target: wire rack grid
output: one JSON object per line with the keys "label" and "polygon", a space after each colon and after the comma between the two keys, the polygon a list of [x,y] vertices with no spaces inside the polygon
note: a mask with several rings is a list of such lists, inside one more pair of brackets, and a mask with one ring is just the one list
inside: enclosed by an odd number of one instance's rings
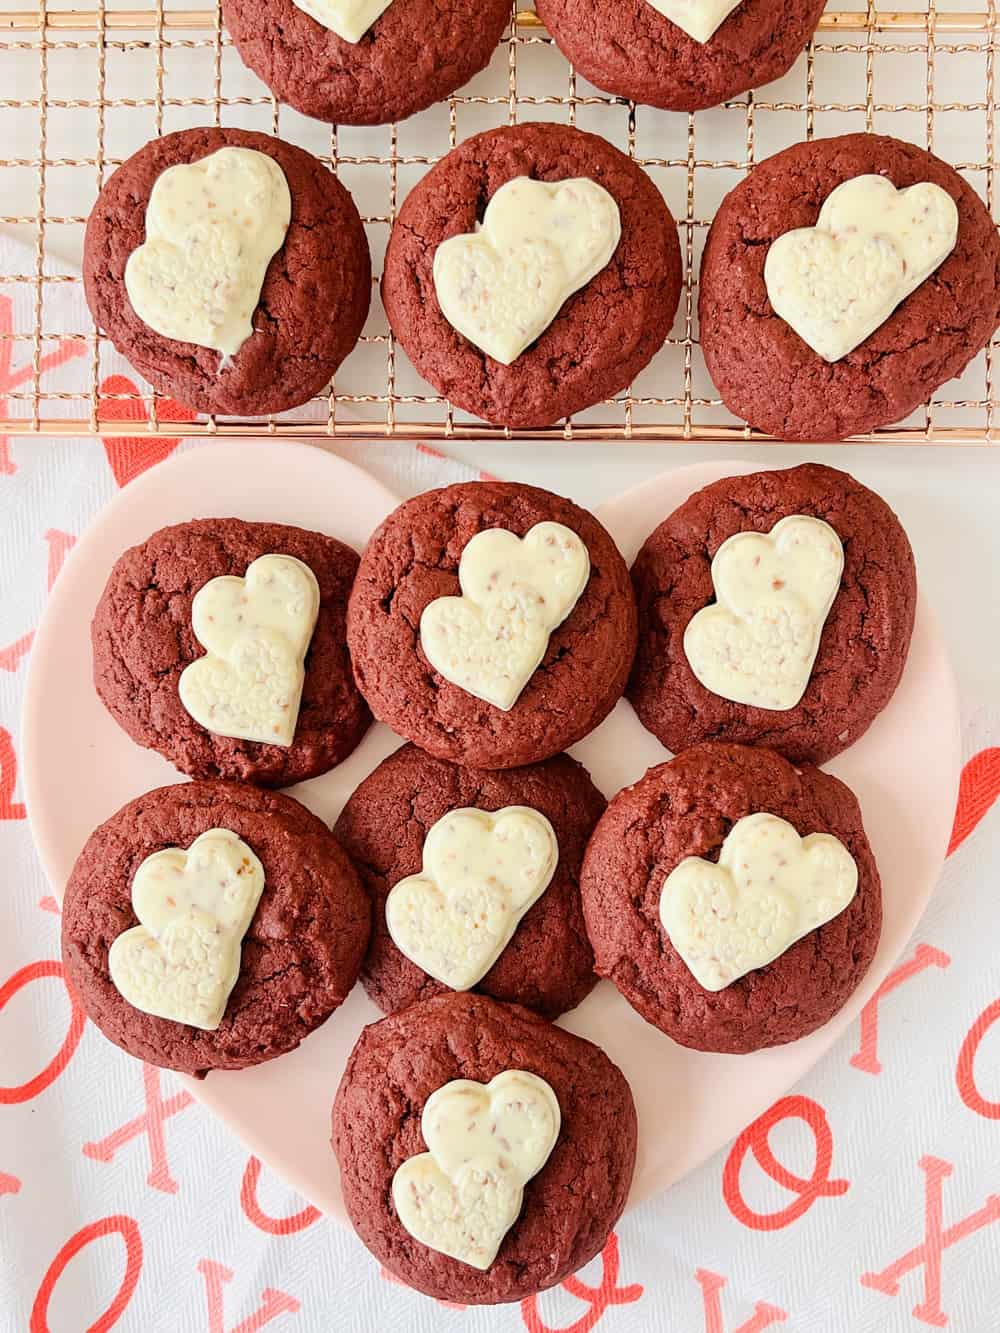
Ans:
{"label": "wire rack grid", "polygon": [[[131,10],[105,0],[95,9],[6,9],[0,0],[0,143],[15,156],[0,159],[0,223],[26,243],[26,271],[0,274],[0,366],[22,365],[0,385],[0,435],[241,434],[429,439],[509,437],[518,433],[480,423],[428,391],[392,338],[376,292],[363,338],[324,395],[276,419],[182,418],[175,405],[144,385],[110,392],[108,371],[115,363],[109,342],[94,329],[82,300],[79,264],[86,214],[107,175],[153,135],[206,122],[268,130],[312,150],[338,173],[362,209],[377,273],[398,204],[422,173],[462,138],[495,125],[533,119],[561,120],[604,135],[636,160],[659,185],[681,229],[684,281],[678,318],[664,348],[626,392],[530,438],[728,441],[763,437],[726,413],[705,371],[698,345],[696,286],[701,249],[715,206],[757,160],[796,141],[854,130],[893,133],[941,153],[969,178],[996,218],[996,0],[977,12],[954,9],[941,0],[912,11],[878,9],[873,0],[825,14],[807,52],[787,78],[711,110],[690,115],[662,112],[604,95],[574,74],[531,10],[516,9],[492,64],[457,96],[405,122],[372,129],[324,126],[280,105],[241,63],[223,27],[220,9],[177,8],[173,0]],[[1000,439],[993,344],[940,396],[906,421],[867,438],[879,442],[989,444]],[[43,388],[43,374],[61,357],[59,389]]]}

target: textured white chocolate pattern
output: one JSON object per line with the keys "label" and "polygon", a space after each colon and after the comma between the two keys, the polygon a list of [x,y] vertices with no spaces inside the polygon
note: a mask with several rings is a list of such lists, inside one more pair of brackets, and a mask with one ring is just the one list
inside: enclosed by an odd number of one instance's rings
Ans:
{"label": "textured white chocolate pattern", "polygon": [[199,590],[192,602],[192,629],[207,653],[187,666],[179,679],[179,695],[184,708],[199,724],[215,734],[285,746],[293,744],[304,677],[304,662],[318,614],[320,595],[317,580],[307,565],[292,556],[270,553],[252,562],[243,578],[228,575],[211,580]]}
{"label": "textured white chocolate pattern", "polygon": [[731,13],[741,4],[743,0],[648,0],[652,7],[700,44],[705,44]]}
{"label": "textured white chocolate pattern", "polygon": [[220,351],[224,359],[233,357],[253,331],[252,320],[270,261],[284,243],[291,215],[290,192],[282,170],[269,155],[247,148],[225,147],[195,162],[168,167],[156,180],[147,205],[144,242],[131,253],[125,267],[125,286],[130,303],[141,320],[162,336]]}
{"label": "textured white chocolate pattern", "polygon": [[399,950],[431,976],[455,990],[469,990],[490,970],[512,937],[522,917],[547,888],[558,862],[558,843],[552,826],[542,814],[528,807],[512,806],[490,813],[471,808],[454,809],[436,822],[424,840],[422,873],[399,880],[388,896],[385,909],[388,929]]}
{"label": "textured white chocolate pattern", "polygon": [[490,199],[481,224],[474,233],[449,237],[436,248],[433,264],[435,290],[442,312],[454,328],[496,361],[509,365],[546,330],[568,297],[584,286],[607,265],[620,241],[621,227],[617,202],[604,188],[586,177],[550,183],[519,176],[505,183]]}
{"label": "textured white chocolate pattern", "polygon": [[835,530],[823,521],[799,514],[782,518],[768,533],[737,533],[720,545],[710,568],[717,601],[694,614],[686,628],[683,642],[685,654],[697,679],[712,693],[735,702],[772,710],[787,710],[797,705],[810,679],[824,624],[840,586],[844,560],[843,546]]}
{"label": "textured white chocolate pattern", "polygon": [[175,847],[158,851],[145,859],[134,874],[131,893],[133,908],[140,924],[118,935],[109,949],[109,970],[112,983],[130,1005],[146,1013],[210,1031],[218,1028],[239,973],[242,940],[256,910],[265,882],[263,867],[249,846],[230,830],[215,827],[198,836],[187,851]]}
{"label": "textured white chocolate pattern", "polygon": [[839,184],[824,201],[815,227],[794,229],[778,237],[769,248],[763,269],[770,305],[815,352],[832,364],[850,353],[882,325],[900,303],[920,286],[955,248],[959,217],[953,198],[937,184],[924,182],[899,190],[882,175],[861,175]]}
{"label": "textured white chocolate pattern", "polygon": [[296,6],[316,21],[346,41],[356,45],[389,5],[392,0],[292,0]]}
{"label": "textured white chocolate pattern", "polygon": [[717,864],[695,857],[687,857],[669,874],[663,886],[660,903],[661,922],[671,942],[698,983],[708,991],[719,991],[745,974],[773,962],[795,942],[839,914],[853,899],[857,886],[857,866],[847,848],[833,835],[813,832],[802,839],[790,823],[766,812],[740,818],[724,840]]}
{"label": "textured white chocolate pattern", "polygon": [[590,566],[588,550],[576,533],[562,524],[545,522],[535,525],[522,539],[504,529],[490,529],[476,534],[465,546],[459,564],[460,597],[441,597],[427,604],[420,619],[420,644],[430,664],[441,676],[469,693],[508,712],[543,659],[551,633],[570,615],[589,580]]}
{"label": "textured white chocolate pattern", "polygon": [[505,1235],[521,1211],[524,1185],[544,1166],[558,1138],[561,1120],[558,1098],[547,1081],[527,1071],[509,1070],[497,1075],[486,1085],[470,1080],[455,1080],[436,1090],[426,1101],[420,1126],[428,1151],[405,1160],[396,1171],[392,1183],[393,1202],[402,1225],[418,1242],[485,1272],[493,1262]]}

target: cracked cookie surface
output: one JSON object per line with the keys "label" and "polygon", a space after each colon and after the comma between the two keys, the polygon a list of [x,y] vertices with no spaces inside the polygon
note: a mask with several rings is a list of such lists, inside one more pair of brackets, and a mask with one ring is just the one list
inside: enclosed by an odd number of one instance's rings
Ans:
{"label": "cracked cookie surface", "polygon": [[[598,1047],[547,1022],[519,1006],[505,1005],[476,994],[451,994],[417,1004],[365,1028],[351,1055],[333,1107],[333,1139],[347,1211],[363,1243],[400,1281],[430,1296],[474,1305],[520,1300],[557,1283],[598,1254],[624,1207],[634,1167],[637,1132],[635,1107],[625,1077]],[[560,1135],[543,1169],[525,1185],[523,1206],[490,1268],[484,1273],[420,1244],[402,1226],[391,1201],[391,1179],[403,1161],[426,1150],[419,1120],[430,1093],[451,1080],[468,1079],[483,1083],[512,1067],[543,1077],[555,1093],[562,1113]]]}
{"label": "cracked cookie surface", "polygon": [[306,115],[325,121],[351,125],[375,125],[403,119],[449,96],[489,63],[511,14],[507,0],[394,0],[356,44],[348,42],[307,15],[290,0],[223,0],[223,18],[242,59],[281,100]]}
{"label": "cracked cookie surface", "polygon": [[[67,980],[93,1021],[109,1039],[139,1060],[199,1076],[212,1069],[240,1069],[291,1051],[339,1006],[355,983],[368,940],[370,913],[367,897],[347,856],[323,822],[290,797],[230,782],[193,782],[155,789],[125,806],[90,835],[67,882],[62,914],[62,951]],[[212,1032],[148,1015],[132,1007],[113,986],[108,969],[108,950],[117,936],[137,924],[130,893],[134,874],[145,858],[167,847],[188,848],[197,836],[214,827],[226,827],[245,841],[262,863],[266,886],[242,944],[240,972],[220,1026]]]}
{"label": "cracked cookie surface", "polygon": [[[626,694],[644,725],[674,754],[700,741],[712,739],[769,746],[796,762],[822,763],[856,741],[888,703],[900,679],[909,649],[917,598],[915,563],[909,541],[895,514],[880,497],[847,474],[817,463],[723,479],[692,495],[648,536],[631,569],[639,610],[639,646]],[[797,706],[779,711],[739,704],[712,693],[696,678],[683,648],[684,631],[695,613],[716,600],[710,564],[723,541],[741,531],[769,532],[780,519],[796,513],[824,520],[837,532],[845,551],[841,584],[825,622],[809,682]]]}
{"label": "cracked cookie surface", "polygon": [[[388,244],[381,293],[391,327],[421,375],[452,403],[488,421],[517,428],[542,427],[618,393],[649,362],[669,333],[680,295],[681,265],[677,228],[657,188],[643,170],[602,138],[553,123],[532,123],[489,131],[466,140],[432,168],[405,199]],[[565,301],[549,327],[509,367],[493,360],[461,335],[446,319],[437,300],[432,271],[435,250],[445,238],[473,232],[491,198],[504,183],[520,175],[548,182],[587,176],[614,196],[621,216],[621,240],[606,268]]]}
{"label": "cracked cookie surface", "polygon": [[[371,291],[370,256],[363,226],[351,196],[331,172],[307,151],[267,135],[230,128],[200,128],[176,132],[150,142],[118,168],[103,187],[88,220],[84,245],[83,272],[86,295],[94,320],[131,364],[158,389],[199,412],[253,416],[285,411],[320,393],[359,338],[368,310]],[[173,164],[195,162],[227,145],[265,152],[281,166],[291,194],[291,219],[283,246],[270,261],[252,321],[255,330],[224,369],[217,351],[163,337],[140,319],[131,306],[123,280],[130,254],[145,241],[145,213],[156,177]]]}
{"label": "cracked cookie surface", "polygon": [[786,73],[811,40],[826,0],[743,0],[706,43],[699,43],[644,0],[538,0],[536,9],[557,44],[582,76],[601,89],[643,104],[674,110],[692,111],[715,106],[740,93],[775,80]]}
{"label": "cracked cookie surface", "polygon": [[424,839],[434,824],[452,810],[468,807],[491,812],[510,806],[527,806],[547,817],[555,832],[559,850],[558,863],[547,889],[521,920],[510,942],[474,990],[500,1000],[522,1004],[551,1020],[580,1003],[596,983],[592,951],[586,934],[579,894],[579,878],[586,841],[607,804],[582,765],[565,755],[513,770],[494,772],[459,766],[430,756],[409,743],[384,760],[353,792],[334,828],[335,835],[352,859],[373,904],[372,936],[361,975],[368,996],[385,1012],[394,1012],[417,1001],[451,992],[399,951],[386,925],[385,904],[390,890],[402,879],[422,872]]}
{"label": "cracked cookie surface", "polygon": [[[288,526],[223,518],[197,520],[159,530],[145,542],[124,552],[115,564],[93,618],[91,629],[95,688],[110,713],[137,744],[160,751],[175,767],[195,778],[229,778],[280,788],[325,772],[351,754],[370,724],[371,716],[354,683],[346,643],[346,606],[358,562],[358,554],[335,538]],[[305,662],[305,677],[294,741],[289,748],[212,734],[193,719],[181,703],[177,683],[185,667],[205,654],[192,629],[191,604],[198,590],[211,579],[223,575],[243,577],[253,560],[270,552],[294,556],[309,566],[320,585],[320,608]]]}
{"label": "cracked cookie surface", "polygon": [[[590,732],[608,715],[622,693],[636,648],[636,614],[627,568],[611,537],[593,515],[567,500],[535,487],[515,483],[472,482],[427,492],[403,503],[376,531],[364,552],[351,595],[348,614],[348,639],[356,681],[376,717],[432,755],[478,768],[501,769],[536,762],[564,750]],[[473,696],[434,672],[422,651],[419,638],[420,619],[425,606],[434,599],[459,594],[458,565],[465,546],[477,532],[500,526],[521,537],[543,520],[562,523],[582,538],[590,557],[590,577],[571,614],[551,634],[545,656],[510,711],[506,712]]]}
{"label": "cracked cookie surface", "polygon": [[[610,978],[637,1012],[680,1044],[702,1050],[739,1054],[796,1040],[826,1023],[845,1003],[867,971],[879,942],[882,914],[880,881],[855,795],[839,780],[812,767],[797,768],[770,750],[705,742],[655,768],[612,800],[589,844],[581,877],[584,908],[599,975]],[[802,938],[771,963],[744,976],[716,993],[701,988],[672,944],[660,921],[660,897],[666,877],[687,856],[716,861],[726,836],[738,819],[763,810],[791,822],[801,837],[817,831],[840,838],[858,865],[858,891],[841,914]]]}
{"label": "cracked cookie surface", "polygon": [[[1000,326],[1000,238],[985,206],[973,189],[951,166],[912,144],[881,136],[857,134],[798,144],[757,165],[721,203],[707,239],[700,272],[699,317],[701,343],[709,373],[728,409],[759,429],[785,440],[832,441],[897,422],[929,399],[937,387],[960,373]],[[763,274],[769,244],[789,230],[816,225],[823,202],[840,183],[862,174],[883,174],[899,189],[927,180],[941,187],[955,200],[960,218],[956,248],[924,283],[905,299],[874,333],[839,362],[826,363],[775,313],[769,302]]]}

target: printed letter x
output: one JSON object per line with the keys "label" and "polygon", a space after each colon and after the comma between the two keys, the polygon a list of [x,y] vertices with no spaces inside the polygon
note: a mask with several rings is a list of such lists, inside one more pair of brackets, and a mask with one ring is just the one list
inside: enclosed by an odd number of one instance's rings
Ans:
{"label": "printed letter x", "polygon": [[[223,1286],[234,1278],[234,1272],[216,1261],[204,1259],[198,1262],[198,1270],[204,1277],[208,1310],[208,1333],[226,1333],[224,1318],[224,1299]],[[295,1314],[300,1308],[300,1302],[283,1291],[265,1287],[258,1309],[232,1329],[228,1333],[255,1333],[280,1315],[286,1313]]]}
{"label": "printed letter x", "polygon": [[[705,1333],[725,1333],[720,1294],[726,1283],[726,1278],[706,1270],[700,1269],[695,1272],[696,1279],[702,1287],[705,1319]],[[761,1333],[765,1329],[777,1323],[784,1322],[788,1317],[786,1312],[765,1302],[759,1301],[755,1303],[753,1315],[732,1333]]]}
{"label": "printed letter x", "polygon": [[122,1126],[101,1141],[84,1143],[82,1153],[92,1159],[105,1163],[111,1162],[119,1149],[142,1133],[148,1136],[151,1166],[146,1182],[154,1189],[173,1194],[178,1192],[178,1185],[170,1173],[166,1150],[163,1122],[191,1104],[193,1099],[187,1091],[181,1091],[163,1101],[160,1094],[160,1070],[143,1063],[145,1112]]}
{"label": "printed letter x", "polygon": [[918,1163],[926,1175],[925,1202],[925,1236],[923,1244],[912,1249],[879,1273],[865,1273],[860,1280],[863,1285],[893,1297],[899,1292],[899,1279],[914,1269],[924,1266],[924,1299],[913,1308],[914,1317],[937,1328],[947,1326],[949,1316],[941,1309],[942,1253],[960,1240],[1000,1220],[1000,1196],[989,1196],[984,1206],[950,1227],[943,1228],[943,1182],[954,1170],[948,1161],[925,1155]]}

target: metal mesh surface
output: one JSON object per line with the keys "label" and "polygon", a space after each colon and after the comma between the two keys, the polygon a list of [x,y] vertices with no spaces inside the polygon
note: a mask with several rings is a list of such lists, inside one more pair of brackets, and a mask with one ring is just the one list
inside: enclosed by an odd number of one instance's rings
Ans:
{"label": "metal mesh surface", "polygon": [[[163,0],[145,9],[120,9],[111,1],[94,10],[0,8],[0,150],[14,155],[0,160],[0,221],[27,241],[33,259],[25,272],[0,274],[0,288],[16,315],[0,331],[7,360],[30,363],[30,374],[0,402],[0,434],[179,433],[176,409],[142,383],[133,395],[105,391],[110,345],[92,326],[81,302],[55,296],[63,284],[76,284],[87,211],[108,173],[156,134],[209,122],[265,130],[309,148],[335,169],[363,211],[377,275],[397,206],[426,169],[460,140],[491,126],[533,119],[560,120],[603,135],[645,168],[662,191],[680,227],[685,278],[672,337],[628,391],[548,430],[525,432],[532,437],[724,441],[758,436],[724,409],[705,371],[698,343],[696,288],[702,244],[716,206],[756,161],[805,138],[862,130],[894,134],[934,149],[963,172],[996,217],[996,0],[980,12],[960,11],[933,0],[921,11],[887,11],[872,4],[826,13],[804,58],[780,82],[696,115],[662,112],[601,94],[575,75],[530,10],[517,11],[489,67],[457,95],[406,122],[375,128],[328,127],[278,104],[242,63],[223,28],[219,9],[185,10]],[[391,337],[376,289],[365,333],[326,393],[291,413],[267,419],[205,418],[183,425],[183,434],[284,434],[431,439],[504,437],[512,432],[484,425],[430,392]],[[1000,431],[993,345],[911,419],[869,437],[878,442],[995,443]],[[70,341],[86,350],[63,368],[59,392],[42,387],[47,355]],[[140,421],[116,422],[101,419],[108,398],[134,397]],[[66,308],[81,311],[75,327],[66,327]]]}

